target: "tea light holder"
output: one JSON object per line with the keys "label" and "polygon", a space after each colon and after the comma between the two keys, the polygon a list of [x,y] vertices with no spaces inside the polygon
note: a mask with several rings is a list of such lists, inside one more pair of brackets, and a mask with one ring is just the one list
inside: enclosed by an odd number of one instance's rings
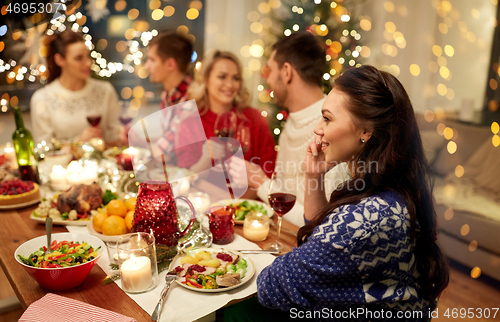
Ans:
{"label": "tea light holder", "polygon": [[244,221],[243,232],[244,237],[252,241],[262,241],[266,240],[269,232],[269,217],[260,213],[251,213],[247,214]]}
{"label": "tea light holder", "polygon": [[192,203],[194,208],[195,208],[198,219],[203,218],[202,216],[205,215],[210,207],[210,198],[208,194],[207,193],[199,192],[195,192],[193,193],[189,193],[188,196],[188,200]]}
{"label": "tea light holder", "polygon": [[125,292],[132,293],[144,293],[156,287],[158,283],[158,274],[156,258],[155,239],[153,235],[145,232],[139,232],[125,235],[120,238],[117,243],[117,255],[116,260],[118,261],[122,288]]}

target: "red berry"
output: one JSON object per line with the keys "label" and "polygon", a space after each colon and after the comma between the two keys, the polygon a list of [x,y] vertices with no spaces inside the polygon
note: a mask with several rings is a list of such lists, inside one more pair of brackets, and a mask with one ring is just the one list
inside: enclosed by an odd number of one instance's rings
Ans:
{"label": "red berry", "polygon": [[13,195],[14,193],[14,191],[10,190],[9,192],[8,190],[8,195]]}

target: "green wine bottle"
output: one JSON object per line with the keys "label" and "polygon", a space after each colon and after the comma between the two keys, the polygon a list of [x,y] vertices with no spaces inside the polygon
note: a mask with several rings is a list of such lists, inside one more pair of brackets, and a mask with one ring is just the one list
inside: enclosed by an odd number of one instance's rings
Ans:
{"label": "green wine bottle", "polygon": [[24,127],[24,124],[21,111],[18,107],[14,107],[13,110],[15,119],[16,129],[12,137],[17,159],[21,179],[40,183],[38,172],[37,161],[34,152],[34,144],[31,133]]}

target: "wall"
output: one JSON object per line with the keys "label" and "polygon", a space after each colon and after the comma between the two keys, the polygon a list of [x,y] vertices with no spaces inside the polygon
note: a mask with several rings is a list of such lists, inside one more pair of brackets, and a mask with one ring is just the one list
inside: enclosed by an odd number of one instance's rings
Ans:
{"label": "wall", "polygon": [[[480,110],[483,105],[494,26],[496,19],[496,0],[459,0],[447,1],[427,0],[423,1],[405,0],[388,1],[380,0],[368,0],[356,9],[357,13],[369,16],[372,24],[371,30],[363,32],[362,43],[371,48],[371,54],[365,62],[388,70],[397,76],[404,85],[413,101],[415,110],[422,112],[428,109],[433,110],[440,109],[458,111],[469,99],[475,110]],[[386,22],[393,22],[397,31],[402,33],[405,41],[398,45],[394,39],[394,33],[387,31]],[[420,69],[418,76],[411,75],[410,68],[412,64],[418,65]],[[453,56],[447,55],[444,50],[446,45],[452,46],[454,50]],[[381,50],[385,43],[392,46],[392,57],[387,50]],[[394,48],[398,53],[394,56]]]}

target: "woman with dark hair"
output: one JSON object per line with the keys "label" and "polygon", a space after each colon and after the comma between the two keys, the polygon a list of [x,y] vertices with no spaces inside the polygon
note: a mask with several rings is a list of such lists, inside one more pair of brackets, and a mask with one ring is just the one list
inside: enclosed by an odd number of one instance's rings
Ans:
{"label": "woman with dark hair", "polygon": [[[102,138],[108,142],[117,141],[120,131],[118,97],[114,88],[109,82],[94,79],[90,77],[90,68],[92,63],[89,50],[86,46],[82,34],[67,30],[60,33],[56,33],[46,38],[46,45],[49,49],[47,60],[49,75],[48,80],[49,84],[36,91],[31,98],[31,112],[35,141],[49,141],[53,138],[64,141],[78,141],[85,142],[92,138]],[[91,126],[87,120],[88,116],[101,119],[96,126]]]}
{"label": "woman with dark hair", "polygon": [[[363,66],[345,72],[337,79],[323,106],[323,120],[315,127],[316,140],[309,145],[306,156],[306,178],[305,215],[310,222],[299,230],[297,239],[299,247],[278,258],[258,275],[258,300],[264,306],[285,311],[290,318],[306,311],[317,319],[360,320],[396,320],[413,321],[430,320],[429,313],[436,307],[438,298],[448,282],[448,268],[436,241],[436,224],[427,164],[424,157],[421,139],[410,100],[402,85],[394,76],[370,66]],[[328,203],[322,190],[318,188],[328,170],[340,162],[348,162],[352,177],[337,187]]]}

